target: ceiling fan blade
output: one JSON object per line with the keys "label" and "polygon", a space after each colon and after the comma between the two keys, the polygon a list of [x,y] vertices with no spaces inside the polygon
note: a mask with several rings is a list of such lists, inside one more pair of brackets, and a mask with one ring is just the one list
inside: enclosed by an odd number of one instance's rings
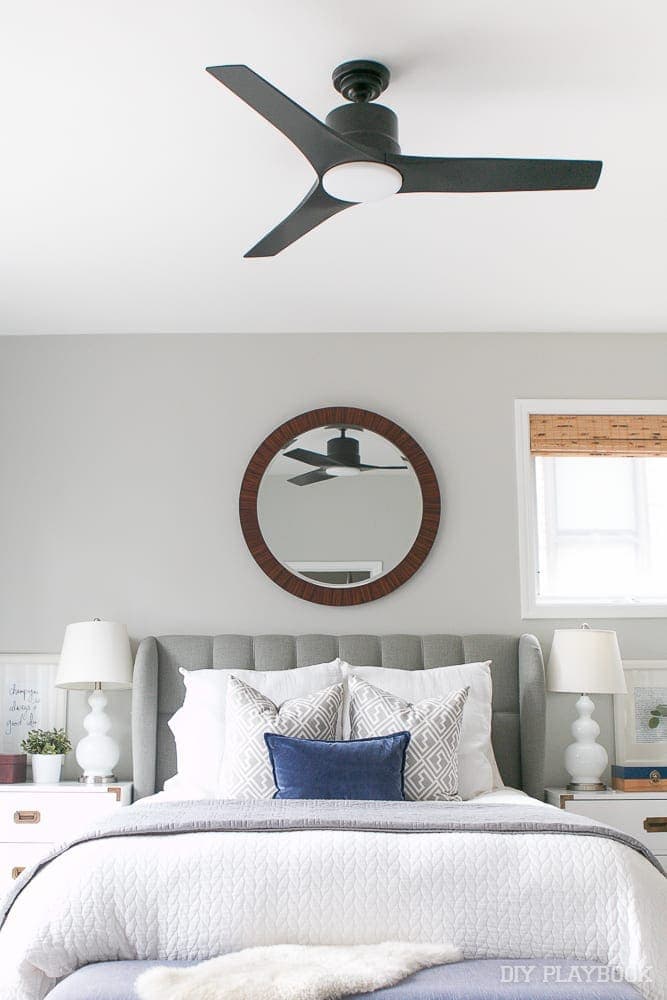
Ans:
{"label": "ceiling fan blade", "polygon": [[332,216],[347,208],[352,207],[355,203],[338,200],[328,195],[318,180],[293,212],[284,219],[246,253],[243,257],[269,257],[277,254]]}
{"label": "ceiling fan blade", "polygon": [[359,467],[362,471],[373,470],[404,470],[408,468],[408,465],[392,466],[381,466],[361,464]]}
{"label": "ceiling fan blade", "polygon": [[320,176],[331,166],[351,160],[373,160],[372,155],[346,140],[312,115],[244,64],[206,67],[209,73],[249,105],[291,140],[309,161]]}
{"label": "ceiling fan blade", "polygon": [[305,473],[301,475],[288,479],[287,482],[300,486],[310,485],[315,483],[333,479],[334,477],[328,476],[326,472],[320,469],[315,471]]}
{"label": "ceiling fan blade", "polygon": [[285,457],[289,457],[307,464],[320,468],[332,466],[340,466],[345,464],[329,457],[327,455],[300,448],[296,448],[284,453]]}
{"label": "ceiling fan blade", "polygon": [[403,185],[398,193],[433,192],[449,192],[453,193],[507,191],[593,189],[597,184],[603,166],[602,161],[533,159],[489,158],[448,158],[387,155],[387,162],[400,171],[403,177]]}

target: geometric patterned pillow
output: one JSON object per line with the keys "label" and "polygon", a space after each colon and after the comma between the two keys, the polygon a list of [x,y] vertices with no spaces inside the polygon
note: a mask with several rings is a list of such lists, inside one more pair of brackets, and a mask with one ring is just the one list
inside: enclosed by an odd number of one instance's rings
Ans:
{"label": "geometric patterned pillow", "polygon": [[353,675],[349,676],[351,740],[387,735],[402,730],[410,731],[411,736],[405,758],[404,781],[405,800],[461,800],[458,791],[458,754],[463,712],[470,688],[463,688],[443,697],[431,698],[412,704]]}
{"label": "geometric patterned pillow", "polygon": [[271,799],[277,791],[264,734],[269,732],[291,737],[321,740],[335,740],[345,689],[342,683],[325,688],[311,695],[288,700],[278,708],[272,701],[231,674],[228,680],[226,699],[226,726],[225,749],[220,769],[218,793],[223,799]]}

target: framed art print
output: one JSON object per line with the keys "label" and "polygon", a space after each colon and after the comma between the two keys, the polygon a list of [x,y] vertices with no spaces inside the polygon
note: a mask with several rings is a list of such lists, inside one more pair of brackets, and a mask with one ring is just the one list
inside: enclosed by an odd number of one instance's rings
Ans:
{"label": "framed art print", "polygon": [[31,729],[66,728],[67,691],[55,687],[59,654],[33,653],[0,653],[0,754],[19,754],[21,741]]}
{"label": "framed art print", "polygon": [[667,660],[632,660],[623,662],[628,694],[614,696],[614,720],[616,751],[616,764],[641,767],[667,765]]}

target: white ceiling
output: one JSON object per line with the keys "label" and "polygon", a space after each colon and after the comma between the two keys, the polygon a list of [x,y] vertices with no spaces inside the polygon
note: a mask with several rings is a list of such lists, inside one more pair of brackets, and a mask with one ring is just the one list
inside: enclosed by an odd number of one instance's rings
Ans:
{"label": "white ceiling", "polygon": [[[667,332],[666,211],[667,6],[660,0],[632,4],[615,0],[317,0],[5,0],[0,17],[0,333],[438,331]],[[330,85],[331,68],[347,58],[375,57],[390,64],[394,77],[384,99],[398,114],[404,153],[602,158],[606,164],[596,192],[402,196],[343,212],[274,259],[243,260],[242,253],[295,206],[311,183],[311,169],[289,142],[203,70],[209,64],[245,62],[320,117],[341,101]]]}

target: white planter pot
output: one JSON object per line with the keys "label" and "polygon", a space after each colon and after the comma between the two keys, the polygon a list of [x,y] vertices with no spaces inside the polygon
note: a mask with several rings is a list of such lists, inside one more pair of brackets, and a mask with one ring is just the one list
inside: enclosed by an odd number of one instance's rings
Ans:
{"label": "white planter pot", "polygon": [[50,784],[59,782],[64,755],[50,754],[33,754],[31,759],[32,767],[33,783]]}

